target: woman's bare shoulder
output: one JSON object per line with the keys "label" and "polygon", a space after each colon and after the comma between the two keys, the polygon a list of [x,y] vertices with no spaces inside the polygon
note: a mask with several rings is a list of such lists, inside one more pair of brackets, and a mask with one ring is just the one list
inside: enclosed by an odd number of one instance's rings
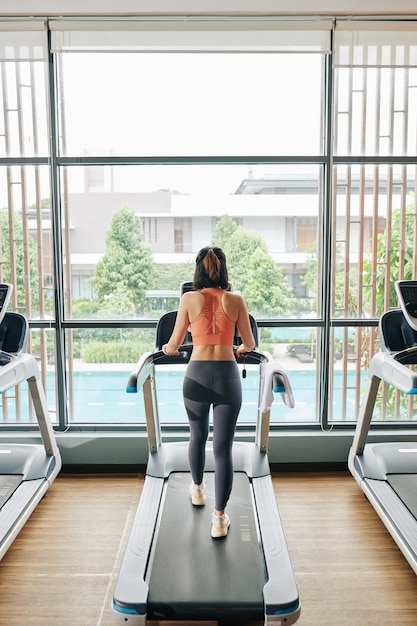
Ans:
{"label": "woman's bare shoulder", "polygon": [[180,299],[186,303],[196,302],[200,300],[204,300],[204,295],[199,291],[188,291],[190,292],[185,292]]}
{"label": "woman's bare shoulder", "polygon": [[232,292],[226,291],[224,295],[225,295],[226,299],[237,304],[239,303],[239,304],[244,302],[243,296],[239,293]]}
{"label": "woman's bare shoulder", "polygon": [[197,316],[204,305],[204,296],[201,292],[197,291],[185,292],[181,298],[181,307],[187,311],[189,315],[191,320]]}

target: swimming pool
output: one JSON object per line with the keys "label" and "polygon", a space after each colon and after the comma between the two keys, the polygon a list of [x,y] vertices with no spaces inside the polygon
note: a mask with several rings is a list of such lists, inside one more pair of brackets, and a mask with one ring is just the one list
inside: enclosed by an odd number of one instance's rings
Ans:
{"label": "swimming pool", "polygon": [[[125,392],[129,371],[83,371],[74,371],[72,394],[72,411],[71,422],[82,424],[144,424],[145,418],[142,390],[135,394]],[[279,423],[292,422],[304,422],[313,423],[316,419],[316,370],[286,370],[292,386],[295,402],[295,409],[290,409],[284,404],[279,393],[274,395],[274,401],[271,411],[271,422]],[[183,371],[157,371],[157,392],[160,421],[167,424],[186,422],[186,416],[182,398]],[[347,372],[347,406],[353,409],[345,417],[343,409],[343,373],[334,371],[333,405],[333,419],[337,421],[354,420],[355,382],[355,371]],[[247,370],[247,378],[242,379],[243,401],[238,423],[254,423],[256,419],[258,392],[258,371]],[[47,396],[51,414],[51,419],[55,419],[55,378],[51,372],[47,379]],[[23,393],[21,421],[28,422],[29,416],[27,394]],[[16,421],[12,397],[9,402],[9,424]]]}

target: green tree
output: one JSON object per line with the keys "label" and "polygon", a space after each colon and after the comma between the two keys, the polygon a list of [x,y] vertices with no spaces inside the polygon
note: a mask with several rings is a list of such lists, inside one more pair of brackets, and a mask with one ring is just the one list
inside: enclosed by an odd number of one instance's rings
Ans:
{"label": "green tree", "polygon": [[[338,245],[336,247],[334,265],[333,300],[333,309],[335,313],[339,312],[339,315],[345,316],[349,315],[353,316],[360,315],[357,311],[357,270],[351,267],[346,275],[342,246]],[[306,271],[301,280],[302,284],[307,287],[309,295],[310,309],[318,311],[317,294],[317,290],[319,282],[318,269],[318,263],[316,245],[314,245],[309,252],[309,256],[305,263]],[[345,302],[345,281],[349,279],[349,287],[347,291],[347,302]]]}
{"label": "green tree", "polygon": [[226,241],[223,248],[227,258],[229,277],[236,291],[240,291],[244,297],[251,314],[259,317],[263,316],[282,315],[291,313],[293,309],[297,307],[297,302],[288,286],[286,277],[268,253],[267,247],[261,236],[254,232],[249,232],[239,225]]}
{"label": "green tree", "polygon": [[293,297],[292,292],[288,287],[286,278],[281,270],[274,261],[263,249],[257,248],[250,257],[245,270],[245,284],[241,294],[245,297],[249,310],[255,315],[259,317],[284,316],[297,307],[297,300]]}
{"label": "green tree", "polygon": [[[37,246],[35,241],[30,237],[25,241],[23,233],[22,214],[15,212],[13,215],[13,222],[14,238],[13,242],[10,241],[9,214],[5,211],[0,213],[0,235],[2,280],[9,283],[13,283],[11,268],[12,246],[16,272],[16,280],[14,284],[15,296],[17,299],[17,306],[20,311],[31,316],[36,316],[39,312],[39,278],[37,264]],[[26,284],[28,280],[30,288],[30,294],[26,294]],[[29,276],[26,275],[26,268],[29,267]],[[27,297],[30,296],[30,305]]]}
{"label": "green tree", "polygon": [[156,270],[156,274],[155,289],[162,290],[179,290],[181,283],[184,282],[193,280],[194,272],[194,263],[176,263],[159,265]]}
{"label": "green tree", "polygon": [[228,215],[223,215],[218,221],[215,226],[212,236],[212,245],[222,248],[225,252],[225,248],[227,248],[227,243],[231,237],[238,227],[237,223]]}
{"label": "green tree", "polygon": [[[405,213],[404,236],[403,240],[401,228],[403,212],[399,209],[395,209],[392,213],[392,220],[383,233],[378,234],[376,254],[375,275],[373,277],[373,261],[369,251],[363,265],[364,277],[364,283],[367,287],[364,292],[364,301],[369,303],[372,290],[368,286],[374,284],[377,314],[381,314],[389,308],[394,308],[398,306],[398,299],[395,291],[394,282],[400,279],[409,280],[413,278],[413,268],[415,264],[414,235],[415,209],[414,193],[411,193],[412,201],[407,205]],[[389,302],[385,302],[386,266],[390,267],[390,291]],[[404,264],[400,266],[400,250],[404,250]],[[390,241],[388,246],[388,236]]]}
{"label": "green tree", "polygon": [[[136,314],[142,314],[146,309],[146,291],[153,285],[155,273],[151,248],[144,241],[143,230],[141,222],[131,207],[127,205],[123,205],[114,213],[112,221],[106,237],[106,249],[102,258],[96,265],[91,282],[97,294],[99,300],[108,311],[106,301],[117,301],[117,296],[123,293],[125,303],[130,302]],[[119,305],[119,311],[123,310]]]}

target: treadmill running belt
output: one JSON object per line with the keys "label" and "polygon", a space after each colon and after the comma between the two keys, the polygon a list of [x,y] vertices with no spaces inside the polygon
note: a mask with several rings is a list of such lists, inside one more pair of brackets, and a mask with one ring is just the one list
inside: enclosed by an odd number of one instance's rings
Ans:
{"label": "treadmill running belt", "polygon": [[214,508],[214,473],[206,473],[206,506],[194,507],[191,503],[189,491],[191,480],[189,473],[175,473],[170,475],[149,582],[148,619],[161,620],[230,620],[262,620],[264,616],[263,587],[266,581],[264,562],[259,543],[249,480],[245,473],[235,473],[232,493],[227,509],[231,524],[227,538],[212,539],[210,533],[212,512]]}
{"label": "treadmill running belt", "polygon": [[22,476],[18,475],[0,475],[0,510],[18,487],[22,481]]}
{"label": "treadmill running belt", "polygon": [[416,519],[417,519],[417,474],[391,474],[387,476],[387,481],[398,496]]}

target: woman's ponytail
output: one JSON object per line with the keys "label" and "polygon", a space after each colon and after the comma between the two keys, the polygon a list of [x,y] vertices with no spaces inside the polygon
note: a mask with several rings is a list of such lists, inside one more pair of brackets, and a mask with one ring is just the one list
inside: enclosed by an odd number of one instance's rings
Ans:
{"label": "woman's ponytail", "polygon": [[220,261],[213,250],[210,248],[203,260],[203,265],[206,273],[209,279],[214,283],[218,282],[220,277],[220,273],[221,265]]}
{"label": "woman's ponytail", "polygon": [[198,290],[206,288],[218,287],[224,289],[228,289],[229,285],[228,278],[228,274],[226,264],[226,258],[222,249],[218,247],[212,247],[206,246],[199,251],[196,258],[196,264],[193,283],[193,289]]}

